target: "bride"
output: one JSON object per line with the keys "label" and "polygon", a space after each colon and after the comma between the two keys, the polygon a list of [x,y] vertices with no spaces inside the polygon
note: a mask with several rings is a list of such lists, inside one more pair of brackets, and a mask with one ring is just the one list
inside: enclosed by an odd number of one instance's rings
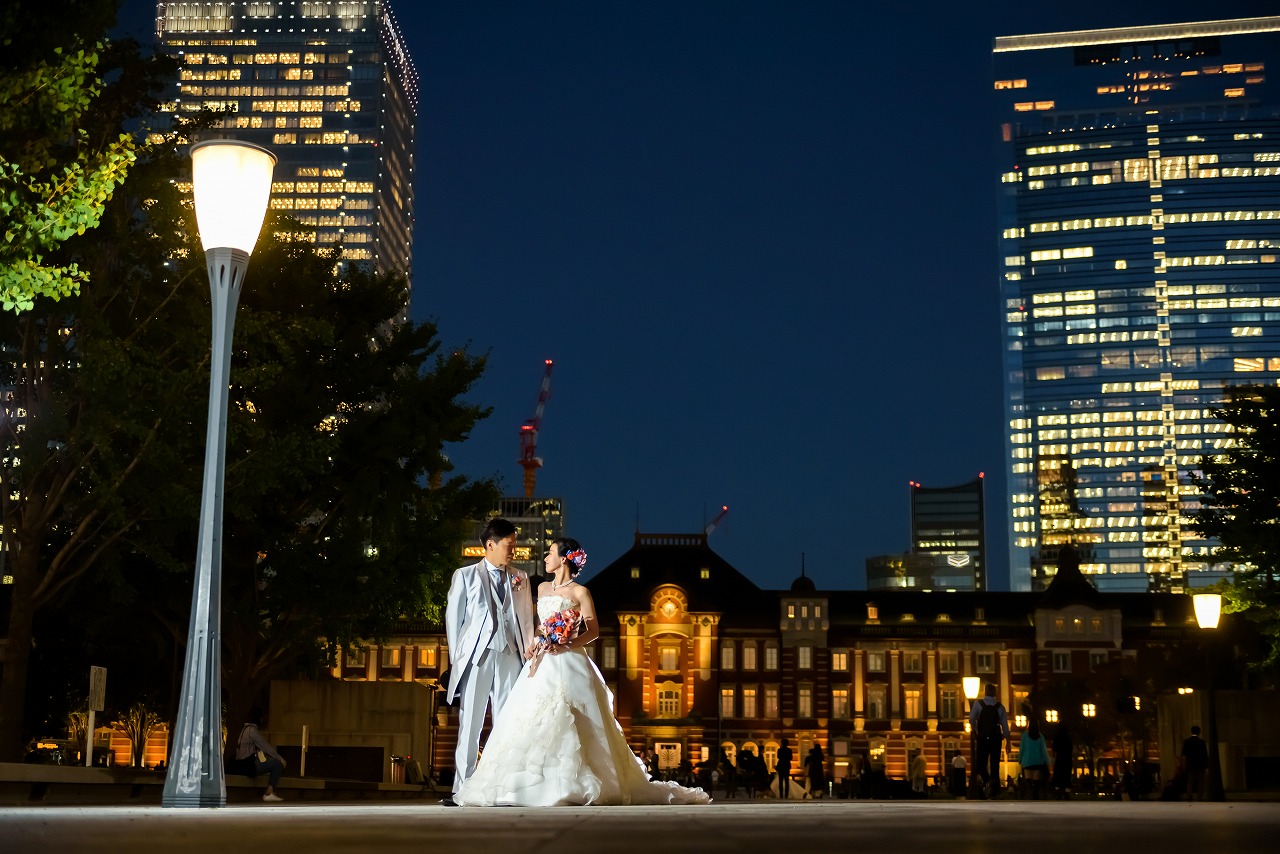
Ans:
{"label": "bride", "polygon": [[496,720],[474,774],[466,780],[453,799],[462,806],[524,806],[707,803],[711,800],[701,789],[689,789],[670,782],[650,782],[646,770],[630,748],[613,714],[613,696],[584,648],[598,637],[599,629],[591,594],[573,578],[586,566],[586,553],[574,539],[555,539],[544,561],[550,580],[539,585],[537,609],[543,636],[529,653],[530,660],[511,691],[501,716]]}

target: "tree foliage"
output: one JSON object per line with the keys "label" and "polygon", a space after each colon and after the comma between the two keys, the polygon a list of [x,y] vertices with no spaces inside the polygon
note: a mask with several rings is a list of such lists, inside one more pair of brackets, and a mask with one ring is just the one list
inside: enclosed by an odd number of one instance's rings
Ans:
{"label": "tree foliage", "polygon": [[[463,440],[486,409],[463,400],[484,368],[484,359],[442,348],[432,325],[388,322],[403,310],[405,282],[338,265],[336,253],[287,236],[299,226],[268,223],[249,267],[233,343],[224,517],[222,634],[228,715],[236,720],[272,678],[322,661],[335,645],[387,635],[400,616],[435,616],[470,520],[490,510],[497,496],[493,483],[452,477],[443,446]],[[210,339],[210,292],[189,203],[175,189],[189,167],[176,135],[163,144],[141,149],[127,179],[104,205],[99,228],[71,236],[55,253],[91,277],[93,283],[59,302],[37,299],[30,311],[0,314],[0,345],[6,353],[0,383],[10,394],[0,432],[5,488],[0,491],[7,573],[14,577],[0,697],[0,753],[15,758],[20,747],[30,659],[89,647],[56,642],[69,631],[63,614],[89,615],[73,632],[104,639],[95,652],[128,637],[135,655],[151,650],[146,676],[163,684],[180,677],[171,664],[186,637],[206,429]],[[104,138],[153,108],[160,59],[142,62],[138,45],[118,44],[101,54],[111,79],[82,123],[90,138]],[[40,726],[63,720],[73,687],[93,662],[85,660],[41,686]],[[113,672],[111,694],[125,684],[138,696],[166,693]]]}
{"label": "tree foliage", "polygon": [[[142,452],[154,442],[155,432],[137,432],[135,419],[115,419],[115,414],[131,406],[145,406],[148,400],[138,382],[155,376],[140,372],[136,377],[94,357],[94,327],[130,301],[120,295],[144,292],[153,279],[146,271],[163,269],[164,260],[181,245],[172,223],[155,229],[135,212],[155,198],[155,187],[171,193],[172,149],[142,150],[145,156],[133,192],[118,192],[103,210],[104,231],[72,235],[55,252],[62,259],[77,259],[77,269],[92,270],[101,288],[88,288],[64,301],[41,300],[30,311],[0,313],[0,387],[5,389],[5,405],[0,422],[0,455],[5,487],[0,493],[6,573],[13,577],[0,695],[0,755],[12,756],[19,746],[33,628],[39,611],[57,600],[105,556],[137,520],[138,508],[123,506],[120,486],[150,458]],[[174,64],[167,59],[144,56],[136,42],[112,43],[103,53],[101,67],[110,70],[114,81],[95,99],[95,108],[77,128],[92,138],[111,138],[155,109],[155,96]],[[142,336],[155,323],[136,316],[130,323],[131,334]],[[151,409],[147,423],[158,426],[165,414]]]}
{"label": "tree foliage", "polygon": [[[48,53],[33,55],[19,45],[49,13],[40,14],[31,2],[10,2],[0,18],[0,48],[12,58],[0,68],[0,190],[0,221],[3,225],[3,238],[0,242],[0,303],[6,311],[28,311],[40,295],[55,300],[75,294],[89,275],[76,261],[56,258],[64,241],[98,226],[111,193],[123,182],[143,143],[132,134],[119,130],[106,136],[92,133],[88,126],[104,89],[98,72],[106,43],[90,38],[71,38],[66,45],[51,46]],[[66,22],[47,21],[61,32]],[[100,10],[115,4],[96,3]]]}
{"label": "tree foliage", "polygon": [[1220,452],[1203,456],[1193,482],[1202,493],[1201,508],[1194,513],[1194,527],[1202,536],[1218,540],[1214,558],[1237,568],[1232,580],[1221,587],[1226,613],[1239,613],[1253,623],[1266,639],[1268,651],[1258,668],[1274,673],[1280,666],[1280,465],[1280,386],[1239,386],[1229,388],[1224,402],[1214,410],[1214,415],[1231,427],[1233,444]]}

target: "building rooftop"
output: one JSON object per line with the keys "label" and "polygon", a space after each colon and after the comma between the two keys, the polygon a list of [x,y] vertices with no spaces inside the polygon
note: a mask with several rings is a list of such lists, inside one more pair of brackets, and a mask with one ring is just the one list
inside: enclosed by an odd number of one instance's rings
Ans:
{"label": "building rooftop", "polygon": [[1278,31],[1280,27],[1280,16],[1265,17],[1100,29],[1053,33],[995,37],[993,52],[1001,52],[1074,47],[1106,44],[1180,40],[1200,37],[1234,35]]}

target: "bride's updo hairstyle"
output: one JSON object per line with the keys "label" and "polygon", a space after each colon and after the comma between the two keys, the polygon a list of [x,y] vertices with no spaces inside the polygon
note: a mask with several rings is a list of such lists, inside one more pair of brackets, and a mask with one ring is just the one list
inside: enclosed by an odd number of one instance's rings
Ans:
{"label": "bride's updo hairstyle", "polygon": [[587,561],[587,554],[576,539],[565,537],[553,539],[553,543],[557,548],[558,554],[563,558],[568,561],[571,569],[571,577],[575,577],[585,568]]}

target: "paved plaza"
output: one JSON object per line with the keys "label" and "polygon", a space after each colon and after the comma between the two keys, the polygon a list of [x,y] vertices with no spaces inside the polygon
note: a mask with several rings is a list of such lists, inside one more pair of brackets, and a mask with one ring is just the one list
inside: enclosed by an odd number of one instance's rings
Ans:
{"label": "paved plaza", "polygon": [[327,854],[333,852],[441,852],[445,854],[518,854],[569,849],[590,854],[757,852],[765,854],[841,851],[962,854],[1001,851],[1144,854],[1189,851],[1204,853],[1275,850],[1280,829],[1280,803],[1045,802],[905,802],[843,801],[788,804],[769,801],[738,802],[699,807],[645,807],[448,809],[433,803],[305,803],[230,807],[216,810],[177,810],[154,807],[14,807],[0,809],[0,850],[8,854],[35,852],[205,852],[271,851],[280,854]]}

